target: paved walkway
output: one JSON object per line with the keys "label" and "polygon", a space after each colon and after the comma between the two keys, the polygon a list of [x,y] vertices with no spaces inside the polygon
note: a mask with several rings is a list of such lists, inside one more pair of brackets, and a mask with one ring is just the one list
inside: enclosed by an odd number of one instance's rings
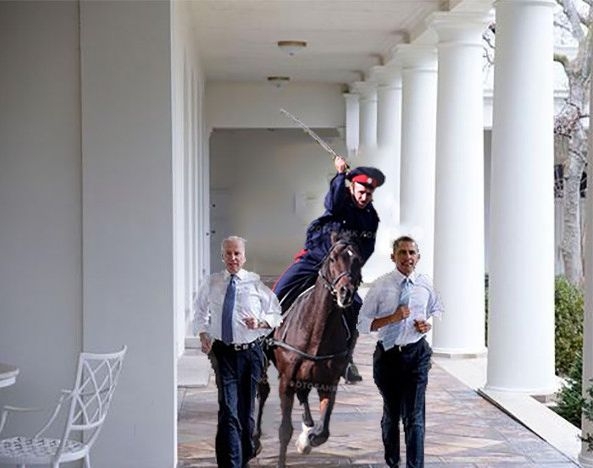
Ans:
{"label": "paved walkway", "polygon": [[[567,468],[579,466],[515,420],[498,409],[437,365],[433,365],[430,373],[427,398],[426,453],[426,467],[465,467],[519,467]],[[312,468],[348,465],[371,467],[385,467],[379,423],[382,409],[381,399],[373,382],[371,358],[374,345],[372,338],[363,335],[357,344],[355,360],[363,377],[363,382],[353,385],[340,384],[330,427],[331,435],[328,441],[307,455],[297,454],[294,444],[300,430],[300,409],[297,401],[293,412],[295,430],[289,448],[287,465]],[[210,378],[208,385],[201,388],[179,388],[178,438],[179,468],[216,467],[214,452],[217,412],[217,396],[214,378]],[[277,451],[277,433],[280,417],[277,387],[273,387],[266,408],[263,427],[263,449],[259,456],[250,463],[250,468],[275,466]],[[317,395],[311,392],[312,409]]]}

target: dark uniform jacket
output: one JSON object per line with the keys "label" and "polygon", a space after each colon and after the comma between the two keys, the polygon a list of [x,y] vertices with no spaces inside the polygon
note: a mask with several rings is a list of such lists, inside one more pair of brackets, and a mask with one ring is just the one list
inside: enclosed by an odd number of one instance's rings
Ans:
{"label": "dark uniform jacket", "polygon": [[357,207],[349,190],[345,184],[346,174],[338,174],[331,180],[329,190],[325,197],[324,203],[325,211],[323,215],[312,222],[307,229],[306,235],[305,248],[307,255],[319,261],[323,260],[331,246],[331,232],[343,233],[347,232],[357,243],[365,263],[374,251],[376,233],[378,228],[379,218],[371,202],[363,210]]}

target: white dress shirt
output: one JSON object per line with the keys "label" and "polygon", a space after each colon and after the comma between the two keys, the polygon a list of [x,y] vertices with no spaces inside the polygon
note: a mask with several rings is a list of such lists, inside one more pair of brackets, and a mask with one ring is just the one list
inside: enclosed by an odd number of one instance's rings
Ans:
{"label": "white dress shirt", "polygon": [[[276,296],[260,279],[258,274],[241,269],[236,275],[236,295],[233,313],[233,342],[237,344],[249,343],[269,333],[270,329],[264,328],[248,329],[243,320],[249,317],[254,317],[259,321],[265,321],[272,328],[277,327],[282,322],[280,305]],[[227,270],[212,274],[205,278],[200,286],[196,300],[193,327],[194,334],[207,333],[214,339],[220,340],[222,336],[222,308],[227,287],[230,280],[230,274]]]}
{"label": "white dress shirt", "polygon": [[[378,340],[394,341],[394,345],[404,345],[414,343],[421,339],[424,335],[416,330],[414,326],[414,320],[426,320],[434,315],[439,317],[443,310],[442,304],[432,285],[430,278],[426,275],[413,272],[409,277],[413,285],[409,301],[410,316],[401,321],[386,325],[378,330]],[[405,277],[399,270],[395,270],[382,276],[373,282],[363,301],[362,307],[359,314],[358,329],[360,333],[370,333],[372,323],[375,319],[393,314],[398,306],[402,284]]]}

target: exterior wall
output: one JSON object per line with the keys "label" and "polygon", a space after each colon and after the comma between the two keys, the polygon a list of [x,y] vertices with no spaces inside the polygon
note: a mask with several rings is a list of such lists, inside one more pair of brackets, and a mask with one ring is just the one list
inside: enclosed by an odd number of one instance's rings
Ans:
{"label": "exterior wall", "polygon": [[243,83],[209,82],[206,88],[206,112],[209,128],[283,128],[296,126],[279,111],[282,107],[311,127],[344,128],[345,104],[341,86],[317,83],[303,84],[289,84],[279,90],[267,83]]}
{"label": "exterior wall", "polygon": [[176,408],[174,327],[173,218],[171,67],[171,14],[169,1],[123,2],[80,2],[82,107],[83,265],[83,344],[85,349],[112,348],[127,344],[129,349],[120,383],[105,429],[98,440],[93,456],[96,466],[163,468],[174,466],[176,454]]}
{"label": "exterior wall", "polygon": [[[308,136],[299,130],[216,130],[211,137],[211,189],[219,201],[213,212],[212,227],[216,232],[212,239],[212,271],[222,270],[219,253],[220,240],[231,234],[241,235],[247,239],[247,268],[265,276],[278,276],[292,261],[294,256],[303,246],[305,230],[310,221],[323,212],[323,200],[329,181],[335,173],[333,164],[327,153]],[[343,151],[343,141],[325,138],[336,151]]]}
{"label": "exterior wall", "polygon": [[209,212],[207,199],[208,187],[208,179],[201,183],[204,177],[208,175],[207,156],[203,114],[204,80],[191,24],[191,13],[186,2],[172,2],[172,85],[173,131],[174,247],[174,306],[176,321],[176,350],[178,355],[182,354],[185,346],[185,336],[191,334],[191,322],[194,297],[199,283],[207,270],[206,258],[209,247],[209,237],[205,235],[209,229]]}
{"label": "exterior wall", "polygon": [[[78,8],[75,2],[41,2],[0,2],[0,40],[5,46],[0,49],[0,90],[0,239],[0,359],[18,366],[21,372],[15,385],[0,392],[0,404],[49,404],[55,400],[60,389],[72,385],[77,355],[82,346],[81,186],[79,53],[78,48]],[[7,428],[8,432],[27,429],[26,422],[16,419]]]}
{"label": "exterior wall", "polygon": [[[109,416],[92,454],[94,466],[162,468],[176,466],[175,323],[173,293],[173,154],[172,150],[171,5],[167,0],[141,2],[0,2],[0,39],[9,46],[0,50],[2,95],[0,137],[0,251],[3,255],[0,270],[0,359],[17,365],[21,372],[15,385],[0,392],[0,403],[48,405],[54,402],[60,389],[71,387],[79,351],[106,351],[129,345],[123,373]],[[28,418],[25,424],[10,424],[4,434],[34,431],[39,421]]]}

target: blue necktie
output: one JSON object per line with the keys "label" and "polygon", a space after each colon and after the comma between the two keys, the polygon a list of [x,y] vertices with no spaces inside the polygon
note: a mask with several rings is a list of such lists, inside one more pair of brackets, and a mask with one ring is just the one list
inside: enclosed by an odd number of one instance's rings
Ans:
{"label": "blue necktie", "polygon": [[410,300],[410,296],[412,291],[413,285],[411,279],[407,277],[402,281],[400,294],[399,305],[404,305],[409,306]]}
{"label": "blue necktie", "polygon": [[222,339],[225,343],[229,344],[233,342],[233,331],[232,327],[233,319],[233,311],[235,303],[236,287],[236,276],[231,274],[231,278],[227,287],[223,303],[222,312]]}

